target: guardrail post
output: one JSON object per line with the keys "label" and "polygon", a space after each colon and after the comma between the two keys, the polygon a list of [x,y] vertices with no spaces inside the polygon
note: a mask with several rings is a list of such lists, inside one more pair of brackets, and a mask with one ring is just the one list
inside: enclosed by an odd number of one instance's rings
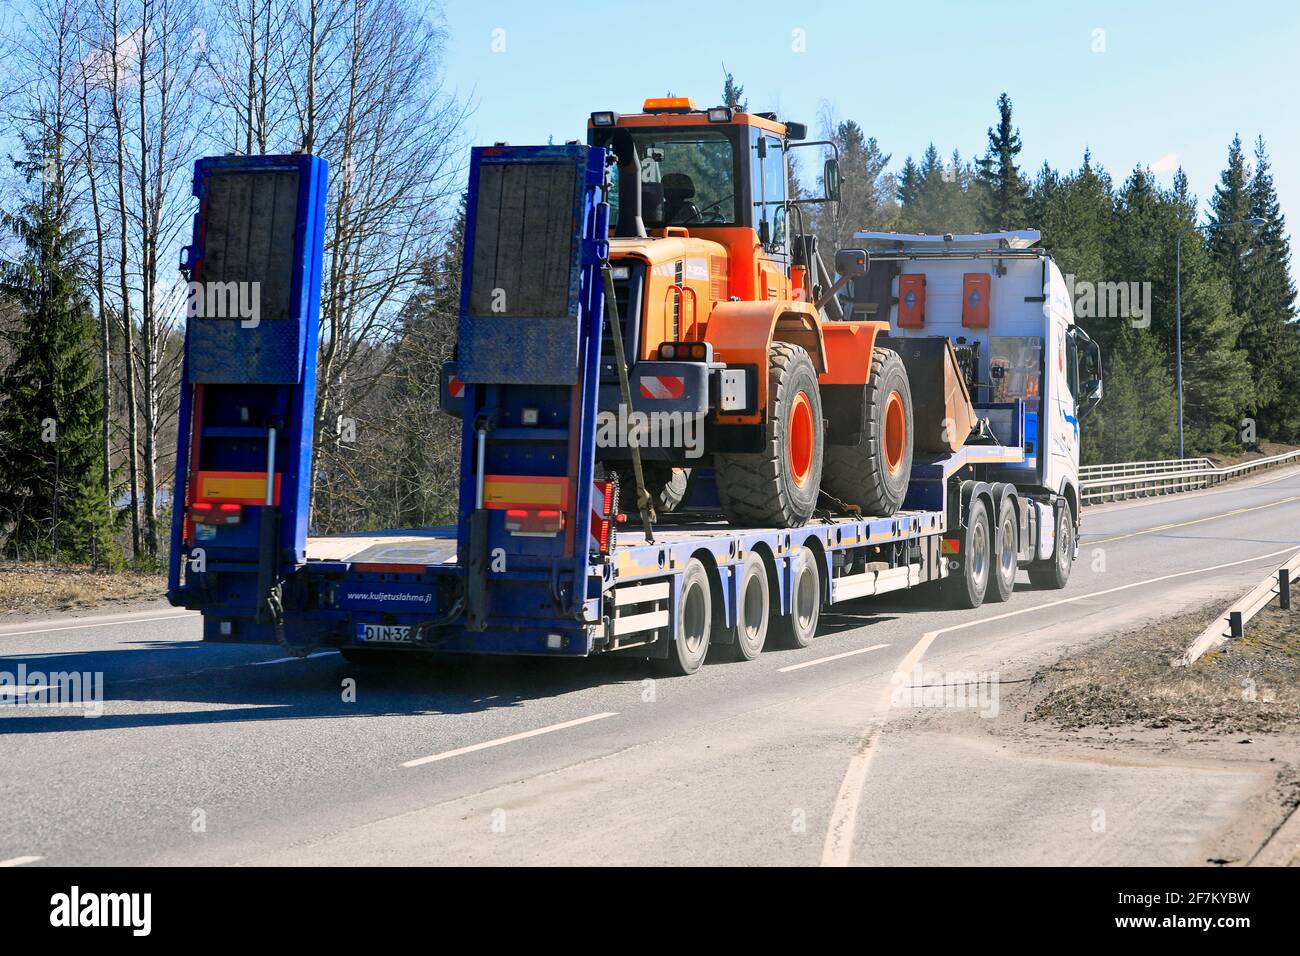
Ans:
{"label": "guardrail post", "polygon": [[1279,603],[1281,610],[1291,610],[1290,580],[1288,568],[1283,567],[1278,570]]}
{"label": "guardrail post", "polygon": [[1230,636],[1234,638],[1240,638],[1244,636],[1244,628],[1242,612],[1238,611],[1231,611],[1229,614]]}

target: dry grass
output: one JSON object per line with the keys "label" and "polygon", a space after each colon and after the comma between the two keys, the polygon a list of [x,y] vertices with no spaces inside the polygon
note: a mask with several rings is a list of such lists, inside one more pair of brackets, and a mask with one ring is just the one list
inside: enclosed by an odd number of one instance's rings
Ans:
{"label": "dry grass", "polygon": [[1135,725],[1157,728],[1174,727],[1220,733],[1279,731],[1300,726],[1300,609],[1285,613],[1273,606],[1246,625],[1246,639],[1231,641],[1188,668],[1170,666],[1200,632],[1223,611],[1217,604],[1115,637],[1104,645],[1088,648],[1038,672],[1030,683],[1036,699],[1027,716],[1031,720],[1048,720],[1064,727]]}
{"label": "dry grass", "polygon": [[22,562],[0,564],[0,615],[79,608],[163,598],[166,585],[163,576],[130,571],[108,573],[81,567],[71,567]]}

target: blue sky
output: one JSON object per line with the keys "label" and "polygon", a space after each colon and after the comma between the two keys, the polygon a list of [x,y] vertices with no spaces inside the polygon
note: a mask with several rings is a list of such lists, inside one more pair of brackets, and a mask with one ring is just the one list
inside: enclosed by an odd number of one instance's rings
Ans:
{"label": "blue sky", "polygon": [[908,153],[918,156],[932,139],[946,157],[957,146],[967,158],[983,151],[1000,92],[1009,92],[1024,144],[1022,167],[1031,174],[1045,159],[1061,170],[1076,167],[1086,145],[1119,182],[1139,163],[1150,166],[1167,185],[1181,163],[1204,210],[1236,132],[1249,147],[1258,133],[1264,135],[1290,233],[1300,221],[1300,111],[1296,108],[1300,7],[1294,0],[1248,3],[1063,3],[945,2],[896,3],[751,0],[747,4],[717,0],[634,2],[571,0],[553,5],[536,0],[446,0],[447,84],[476,105],[468,130],[475,144],[503,140],[522,145],[581,137],[592,109],[636,110],[644,97],[671,91],[710,106],[720,99],[724,63],[744,86],[752,111],[773,109],[816,130],[819,105],[828,100],[841,118],[854,118],[892,154],[895,171]]}

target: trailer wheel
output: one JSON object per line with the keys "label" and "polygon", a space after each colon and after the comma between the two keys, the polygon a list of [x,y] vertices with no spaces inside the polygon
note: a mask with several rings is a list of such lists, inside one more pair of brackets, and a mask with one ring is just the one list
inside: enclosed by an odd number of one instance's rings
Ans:
{"label": "trailer wheel", "polygon": [[674,637],[667,659],[661,662],[665,671],[671,675],[684,676],[697,672],[708,654],[712,621],[712,601],[708,573],[698,559],[692,557],[687,564],[682,576],[674,623]]}
{"label": "trailer wheel", "polygon": [[963,534],[961,549],[962,556],[960,573],[952,574],[942,580],[943,594],[949,606],[962,609],[978,608],[984,601],[989,582],[991,559],[991,538],[987,508],[983,500],[977,498],[971,502]]}
{"label": "trailer wheel", "polygon": [[1056,523],[1054,551],[1048,560],[1032,562],[1027,570],[1033,586],[1040,589],[1063,589],[1068,582],[1072,567],[1074,554],[1074,528],[1070,506],[1061,501],[1055,509]]}
{"label": "trailer wheel", "polygon": [[865,430],[856,446],[831,445],[827,447],[824,487],[833,496],[862,509],[863,514],[871,516],[890,516],[902,506],[909,484],[913,451],[913,409],[907,372],[899,355],[891,349],[877,348],[873,350],[868,383],[865,387]]}
{"label": "trailer wheel", "polygon": [[752,660],[758,657],[766,643],[771,615],[769,582],[764,562],[760,556],[751,551],[746,555],[740,575],[737,593],[735,639],[733,653],[736,660]]}
{"label": "trailer wheel", "polygon": [[1013,595],[1018,566],[1018,540],[1019,526],[1012,496],[1007,494],[1002,500],[992,538],[991,563],[991,576],[985,597],[986,601],[998,603],[1007,601]]}
{"label": "trailer wheel", "polygon": [[802,526],[812,515],[820,493],[824,451],[823,413],[817,374],[807,351],[789,342],[772,342],[768,370],[768,420],[765,426],[763,451],[754,454],[720,453],[713,455],[716,485],[722,509],[734,524],[786,528]]}
{"label": "trailer wheel", "polygon": [[808,547],[800,547],[791,558],[793,567],[791,593],[791,614],[779,616],[779,608],[771,626],[775,637],[782,646],[789,648],[800,648],[809,646],[816,634],[822,600],[822,591],[819,566],[815,556]]}

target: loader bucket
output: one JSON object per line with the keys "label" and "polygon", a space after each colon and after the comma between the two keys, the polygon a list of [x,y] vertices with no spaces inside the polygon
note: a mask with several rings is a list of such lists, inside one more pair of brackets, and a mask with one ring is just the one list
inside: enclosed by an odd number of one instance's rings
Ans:
{"label": "loader bucket", "polygon": [[904,364],[911,384],[913,407],[914,451],[928,453],[951,453],[960,449],[977,421],[966,383],[950,340],[945,336],[894,338],[882,335],[877,338],[877,346],[897,351]]}

